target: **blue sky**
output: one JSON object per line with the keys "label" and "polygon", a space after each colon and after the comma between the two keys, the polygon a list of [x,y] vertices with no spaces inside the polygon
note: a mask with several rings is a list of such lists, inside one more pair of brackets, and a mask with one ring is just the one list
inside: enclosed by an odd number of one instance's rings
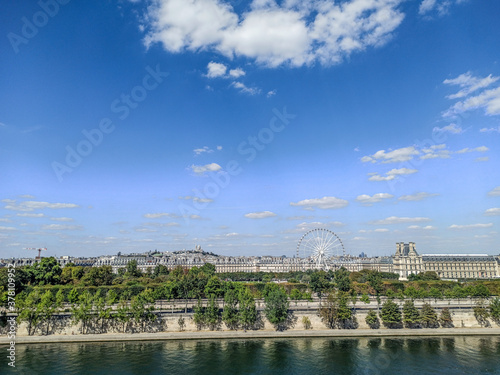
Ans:
{"label": "blue sky", "polygon": [[0,17],[0,169],[0,257],[33,255],[24,247],[48,247],[47,255],[93,255],[192,248],[197,244],[209,251],[227,255],[294,255],[299,237],[311,228],[327,228],[338,234],[349,254],[387,255],[394,252],[395,242],[415,242],[420,253],[499,253],[500,184],[499,163],[500,117],[499,2],[456,0],[235,1],[213,0],[95,1],[42,0],[4,4]]}

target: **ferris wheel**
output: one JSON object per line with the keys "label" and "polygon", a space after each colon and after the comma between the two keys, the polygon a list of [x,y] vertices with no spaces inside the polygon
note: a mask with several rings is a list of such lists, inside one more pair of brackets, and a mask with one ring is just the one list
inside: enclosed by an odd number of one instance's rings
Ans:
{"label": "ferris wheel", "polygon": [[341,262],[345,255],[345,251],[344,246],[340,238],[333,232],[327,229],[318,228],[307,231],[300,239],[297,246],[297,257],[309,259],[310,261],[314,263],[315,268],[322,269],[329,269],[329,258],[333,258],[333,262]]}

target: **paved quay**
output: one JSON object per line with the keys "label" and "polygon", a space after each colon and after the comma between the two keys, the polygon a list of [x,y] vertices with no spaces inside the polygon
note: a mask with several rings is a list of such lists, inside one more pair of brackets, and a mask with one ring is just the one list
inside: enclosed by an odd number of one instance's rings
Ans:
{"label": "paved quay", "polygon": [[[104,334],[70,335],[28,336],[17,336],[15,340],[17,344],[61,343],[78,342],[109,342],[142,341],[187,340],[239,339],[274,338],[332,337],[341,338],[382,337],[397,337],[454,336],[500,336],[500,328],[453,328],[445,329],[439,328],[437,329],[386,329],[370,330],[366,329],[348,330],[293,330],[280,332],[268,330],[254,331],[206,331],[184,332],[141,333],[133,334]],[[6,345],[11,341],[5,336],[0,339],[0,345]]]}

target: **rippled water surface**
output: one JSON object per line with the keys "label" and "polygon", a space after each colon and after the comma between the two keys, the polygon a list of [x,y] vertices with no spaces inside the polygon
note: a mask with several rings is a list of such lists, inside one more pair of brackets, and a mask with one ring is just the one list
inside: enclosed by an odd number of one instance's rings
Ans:
{"label": "rippled water surface", "polygon": [[313,338],[198,341],[174,341],[154,342],[17,345],[16,371],[11,371],[3,360],[1,364],[0,373],[41,374],[45,375],[72,374],[186,374],[194,375],[255,374],[399,374],[500,374],[500,337],[457,337],[453,338],[387,338],[341,339]]}

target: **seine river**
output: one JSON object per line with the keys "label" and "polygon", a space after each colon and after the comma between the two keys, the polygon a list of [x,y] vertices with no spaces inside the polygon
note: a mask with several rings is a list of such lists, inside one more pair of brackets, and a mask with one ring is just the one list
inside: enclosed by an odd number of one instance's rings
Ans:
{"label": "seine river", "polygon": [[11,371],[3,360],[0,373],[35,374],[45,375],[72,374],[184,374],[194,375],[251,374],[379,374],[387,375],[426,374],[500,374],[500,337],[408,338],[328,339],[324,338],[266,339],[197,341],[132,342],[124,343],[89,343],[17,345],[16,371]]}

